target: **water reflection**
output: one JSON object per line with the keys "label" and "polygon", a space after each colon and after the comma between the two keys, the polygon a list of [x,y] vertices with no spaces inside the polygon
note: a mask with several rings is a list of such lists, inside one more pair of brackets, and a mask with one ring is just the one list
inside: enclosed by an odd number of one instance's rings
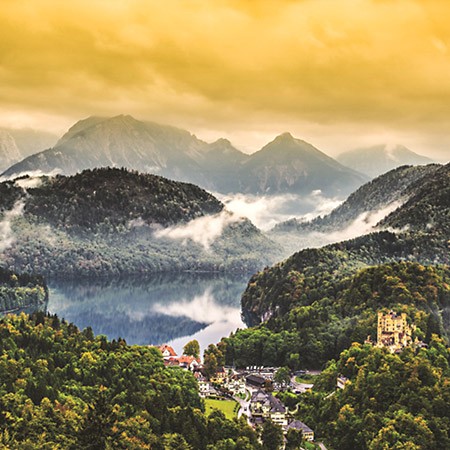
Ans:
{"label": "water reflection", "polygon": [[202,348],[228,334],[239,327],[244,327],[240,317],[240,298],[249,277],[224,275],[183,273],[162,275],[147,279],[89,280],[53,281],[49,283],[50,293],[48,311],[76,324],[81,329],[91,326],[95,334],[104,334],[110,339],[122,337],[130,344],[160,344],[170,341],[178,352],[189,339],[194,338],[198,339]]}

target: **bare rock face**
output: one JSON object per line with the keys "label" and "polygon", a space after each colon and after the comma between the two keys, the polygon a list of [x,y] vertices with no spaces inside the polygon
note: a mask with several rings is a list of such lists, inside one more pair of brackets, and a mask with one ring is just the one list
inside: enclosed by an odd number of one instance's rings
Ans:
{"label": "bare rock face", "polygon": [[22,158],[21,153],[13,137],[9,132],[0,130],[0,172],[19,161]]}

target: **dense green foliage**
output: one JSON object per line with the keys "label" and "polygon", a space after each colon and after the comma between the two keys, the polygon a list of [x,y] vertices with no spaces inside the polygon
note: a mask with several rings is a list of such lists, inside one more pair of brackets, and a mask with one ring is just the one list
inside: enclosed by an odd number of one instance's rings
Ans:
{"label": "dense green foliage", "polygon": [[223,340],[223,346],[226,350],[226,362],[240,366],[255,365],[288,365],[292,368],[306,367],[320,367],[331,358],[335,358],[353,342],[363,342],[368,335],[376,336],[377,312],[381,309],[393,309],[406,312],[408,316],[417,326],[416,333],[417,337],[428,341],[433,332],[446,336],[450,330],[449,308],[450,304],[450,267],[423,266],[417,263],[402,263],[387,264],[363,269],[349,277],[317,281],[293,270],[286,282],[287,286],[273,287],[292,291],[288,296],[279,295],[272,317],[265,323],[255,328],[240,330]]}
{"label": "dense green foliage", "polygon": [[[111,276],[184,270],[223,271],[254,271],[275,260],[279,255],[278,247],[268,239],[248,220],[229,221],[218,219],[217,214],[225,214],[222,203],[210,194],[194,185],[176,182],[152,175],[145,175],[120,169],[93,169],[71,177],[43,178],[40,186],[23,189],[19,186],[28,180],[23,180],[0,183],[0,190],[6,194],[0,198],[0,212],[20,203],[24,204],[23,214],[10,219],[15,239],[9,248],[5,250],[4,264],[18,271],[34,272],[56,277],[99,276]],[[158,235],[156,232],[170,226],[181,227],[193,219],[217,220],[213,227],[224,227],[207,246],[202,241]],[[205,228],[200,226],[192,230],[192,235],[202,237]]]}
{"label": "dense green foliage", "polygon": [[[299,416],[315,429],[316,434],[326,439],[332,448],[342,450],[398,450],[402,449],[421,450],[439,450],[450,447],[450,373],[449,366],[450,352],[441,339],[435,336],[431,339],[429,348],[416,351],[408,348],[399,354],[391,354],[387,350],[365,345],[354,344],[342,353],[338,361],[331,361],[326,370],[318,377],[313,391],[302,395],[299,405]],[[344,389],[335,391],[337,374],[342,374],[350,380]]]}
{"label": "dense green foliage", "polygon": [[0,268],[0,312],[13,311],[25,307],[42,305],[48,300],[48,289],[42,277],[25,274],[16,274],[10,271]]}
{"label": "dense green foliage", "polygon": [[191,374],[178,368],[164,368],[161,355],[157,349],[139,346],[128,346],[123,340],[108,342],[102,335],[95,338],[89,328],[80,333],[75,326],[61,321],[56,317],[38,313],[30,318],[25,315],[8,317],[0,320],[0,447],[12,449],[184,449],[211,449],[222,448],[224,442],[231,440],[233,446],[225,447],[234,450],[259,449],[255,434],[244,422],[227,420],[221,412],[214,412],[208,418],[203,414],[204,407],[197,391],[197,383]]}
{"label": "dense green foliage", "polygon": [[[265,322],[257,328],[241,331],[227,340],[227,362],[234,361],[239,365],[299,365],[318,366],[335,357],[353,341],[362,342],[368,334],[374,335],[375,311],[382,307],[407,308],[411,320],[419,320],[420,336],[428,339],[433,332],[445,334],[444,326],[449,327],[448,313],[441,314],[440,309],[448,305],[450,249],[450,163],[439,168],[408,187],[410,200],[383,220],[383,226],[401,227],[402,231],[382,231],[317,249],[305,249],[293,255],[285,261],[254,275],[242,297],[243,314],[249,326]],[[442,267],[423,267],[442,263]],[[379,265],[373,268],[358,273],[361,269]],[[416,261],[410,263],[397,261]]]}

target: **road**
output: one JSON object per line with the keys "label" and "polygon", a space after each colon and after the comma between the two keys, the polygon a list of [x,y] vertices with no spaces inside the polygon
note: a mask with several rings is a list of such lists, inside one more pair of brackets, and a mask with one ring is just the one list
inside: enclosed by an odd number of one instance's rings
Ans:
{"label": "road", "polygon": [[299,383],[296,381],[296,377],[292,375],[291,380],[291,386],[294,391],[295,392],[299,393],[303,393],[312,388],[314,384]]}
{"label": "road", "polygon": [[[242,399],[237,396],[233,396],[233,399],[237,401],[240,405],[240,408],[238,412],[238,417],[239,419],[242,415],[246,415],[248,423],[250,424],[251,413],[250,412],[250,400],[247,401]],[[251,397],[251,391],[249,391],[250,393],[249,400]]]}

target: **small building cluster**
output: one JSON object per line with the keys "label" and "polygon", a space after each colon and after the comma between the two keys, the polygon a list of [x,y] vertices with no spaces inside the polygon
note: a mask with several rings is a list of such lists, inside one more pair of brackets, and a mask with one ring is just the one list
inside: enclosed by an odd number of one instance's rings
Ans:
{"label": "small building cluster", "polygon": [[270,420],[274,423],[282,427],[285,434],[291,429],[301,431],[305,440],[314,441],[314,432],[300,420],[294,419],[293,415],[278,397],[273,395],[271,391],[277,389],[277,385],[274,381],[274,375],[279,368],[273,367],[248,367],[244,370],[236,370],[230,367],[218,367],[215,373],[209,379],[205,376],[203,366],[199,359],[185,355],[179,356],[171,346],[166,344],[158,347],[162,354],[165,366],[181,367],[192,372],[198,383],[199,389],[199,396],[203,398],[216,397],[235,398],[241,405],[241,413],[246,415],[250,425],[255,426],[262,425],[266,420]]}
{"label": "small building cluster", "polygon": [[200,359],[185,355],[178,356],[174,349],[170,346],[166,344],[158,347],[162,354],[165,366],[176,366],[187,369],[193,371],[200,365]]}

